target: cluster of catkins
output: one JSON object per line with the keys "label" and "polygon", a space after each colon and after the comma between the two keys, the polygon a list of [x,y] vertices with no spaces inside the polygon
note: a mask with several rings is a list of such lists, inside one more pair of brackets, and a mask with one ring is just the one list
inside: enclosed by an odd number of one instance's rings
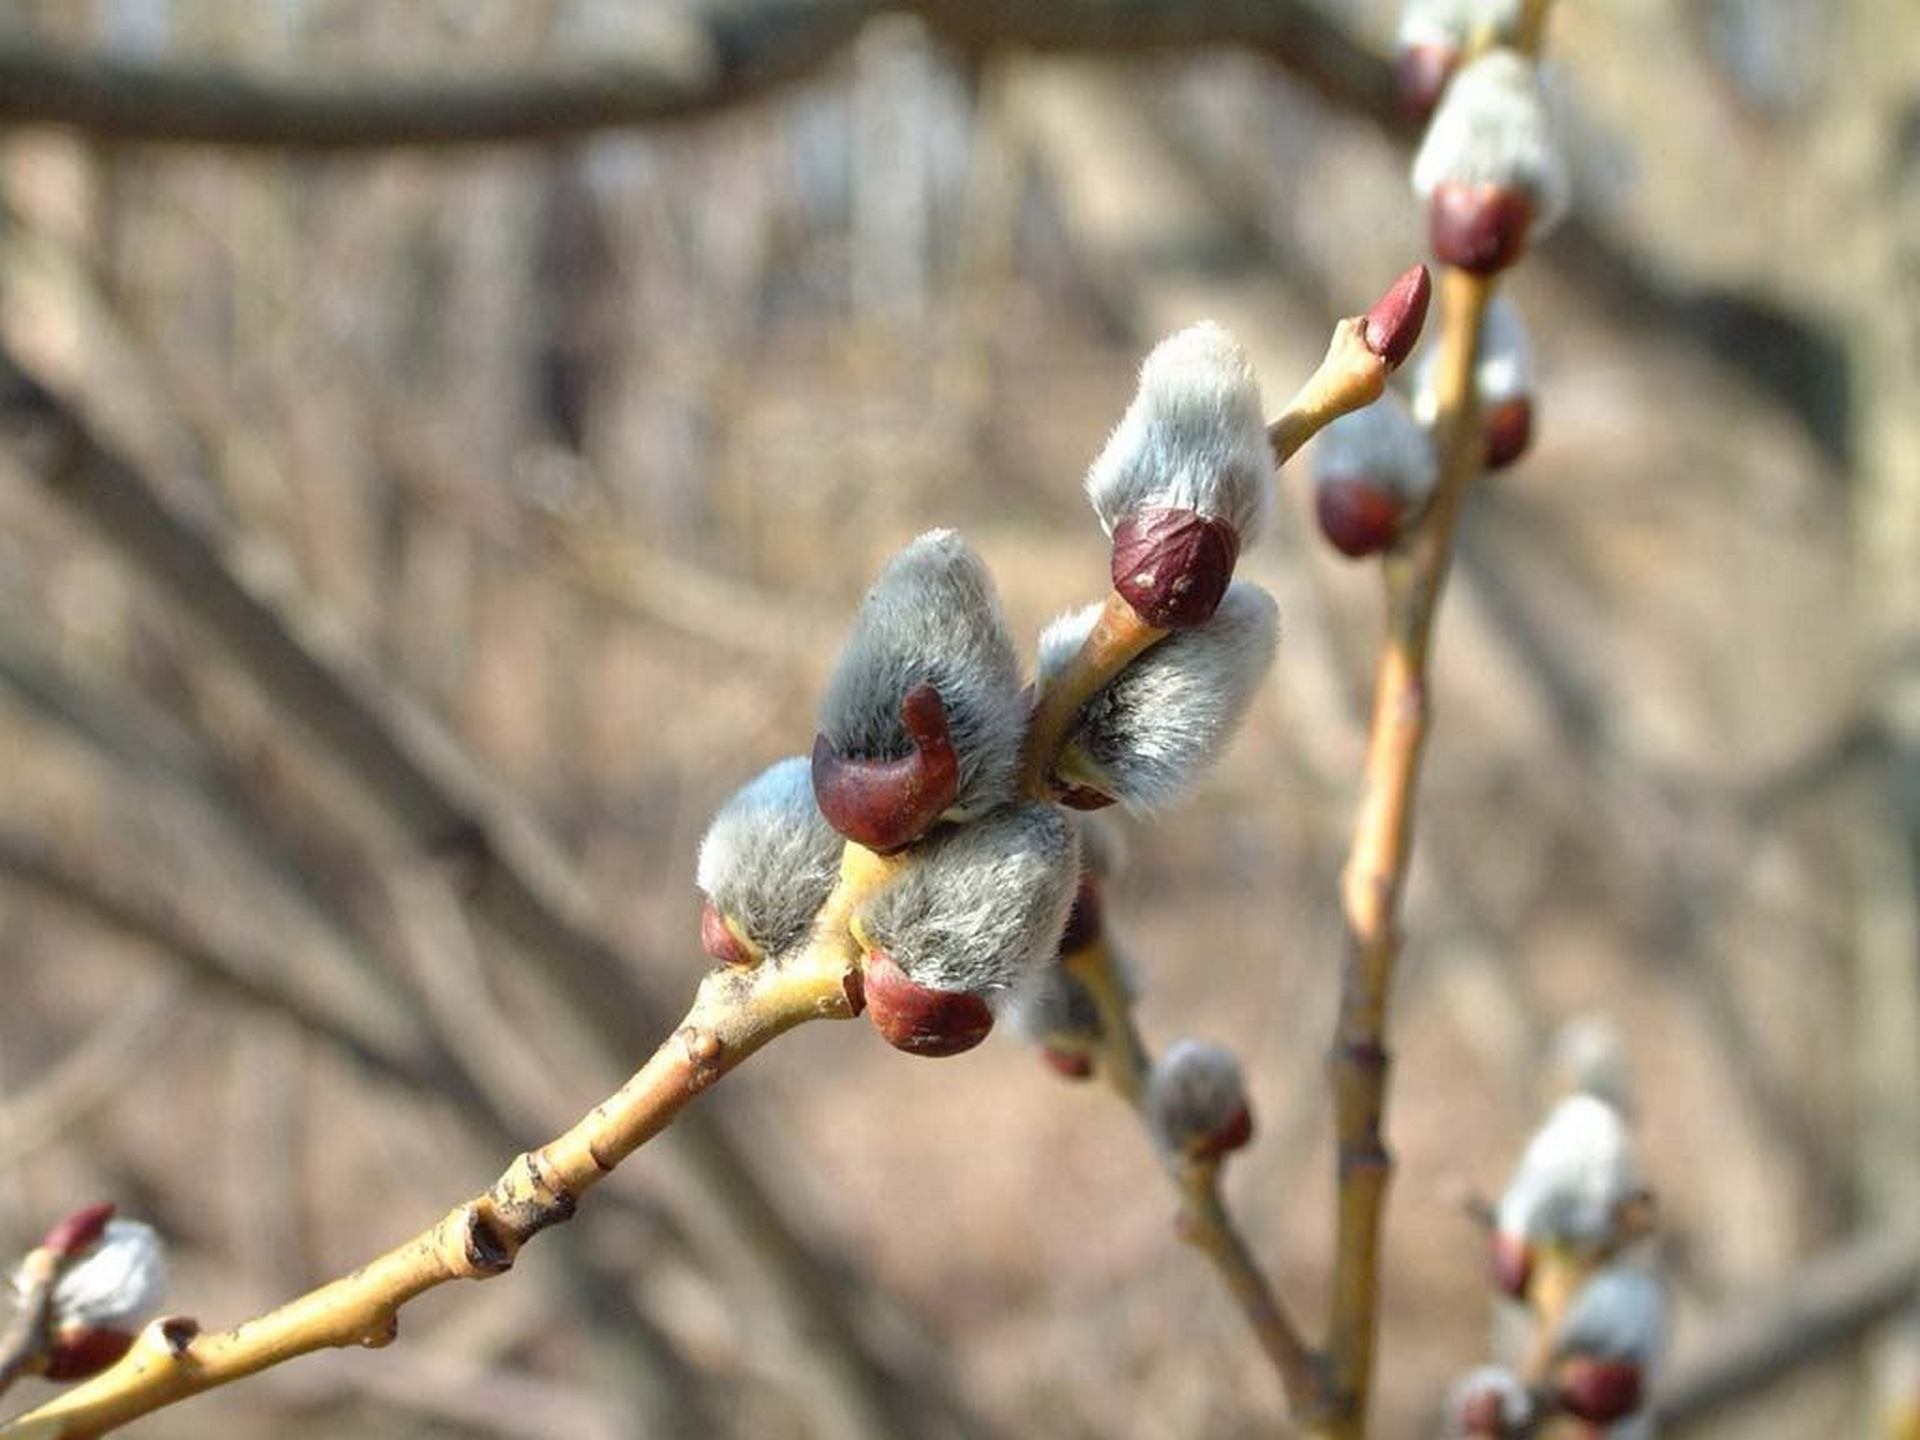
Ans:
{"label": "cluster of catkins", "polygon": [[1058,753],[1033,766],[1023,756],[1035,694],[1053,683],[1103,617],[1101,604],[1060,617],[1040,638],[1031,689],[985,564],[956,532],[930,531],[893,556],[865,596],[821,701],[813,755],[779,761],[724,804],[701,844],[697,880],[707,899],[702,925],[706,952],[727,965],[777,965],[820,944],[857,956],[847,991],[888,1042],[914,1055],[953,1055],[981,1042],[1001,1014],[1017,1009],[1043,1035],[1058,1017],[1063,1039],[1048,1052],[1065,1069],[1084,1062],[1085,997],[1074,995],[1058,961],[1097,925],[1090,896],[1108,848],[1083,840],[1084,812],[1117,803],[1138,814],[1157,811],[1181,795],[1226,744],[1267,671],[1277,642],[1276,605],[1260,587],[1231,579],[1236,557],[1262,526],[1274,464],[1256,382],[1240,347],[1210,322],[1173,335],[1144,361],[1137,394],[1086,480],[1089,497],[1113,544],[1113,587],[1150,627],[1167,632],[1082,704]]}
{"label": "cluster of catkins", "polygon": [[1531,1138],[1495,1209],[1489,1268],[1507,1342],[1526,1358],[1474,1370],[1456,1384],[1448,1405],[1450,1434],[1499,1440],[1531,1434],[1556,1417],[1597,1438],[1642,1440],[1652,1432],[1646,1406],[1667,1329],[1664,1290],[1649,1261],[1652,1203],[1630,1134],[1628,1093],[1616,1056],[1608,1054],[1597,1063],[1576,1063],[1578,1088],[1558,1102]]}
{"label": "cluster of catkins", "polygon": [[[1510,38],[1521,7],[1517,0],[1413,0],[1402,13],[1400,79],[1409,108],[1432,117],[1413,170],[1413,188],[1428,208],[1430,242],[1436,259],[1481,276],[1505,270],[1566,214],[1571,186],[1536,64],[1500,42]],[[1315,456],[1315,504],[1322,530],[1333,545],[1353,558],[1384,552],[1417,523],[1437,482],[1434,345],[1413,369],[1411,402],[1390,391],[1379,402],[1334,421],[1320,437]],[[1535,425],[1531,348],[1525,322],[1511,302],[1496,296],[1489,306],[1479,337],[1473,380],[1486,469],[1498,470],[1514,463],[1529,448]],[[1490,46],[1464,66],[1463,57],[1476,42]]]}
{"label": "cluster of catkins", "polygon": [[[25,1321],[28,1333],[22,1335],[21,1369],[52,1381],[67,1382],[87,1378],[107,1368],[127,1352],[139,1327],[156,1312],[168,1278],[164,1249],[156,1230],[142,1222],[115,1218],[112,1204],[89,1206],[64,1218],[15,1266],[8,1279],[9,1321]],[[0,1320],[0,1332],[12,1327]]]}

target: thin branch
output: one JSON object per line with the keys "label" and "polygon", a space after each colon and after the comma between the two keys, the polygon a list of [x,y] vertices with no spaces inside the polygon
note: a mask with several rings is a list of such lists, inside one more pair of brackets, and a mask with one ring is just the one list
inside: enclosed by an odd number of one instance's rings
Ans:
{"label": "thin branch", "polygon": [[1829,1358],[1858,1339],[1862,1332],[1920,1300],[1920,1233],[1888,1231],[1859,1237],[1817,1258],[1780,1284],[1771,1298],[1742,1301],[1702,1328],[1712,1339],[1659,1386],[1652,1407],[1661,1432],[1700,1421],[1733,1402],[1756,1395],[1799,1368]]}
{"label": "thin branch", "polygon": [[542,1231],[572,1219],[581,1198],[632,1153],[675,1119],[688,1102],[766,1043],[805,1020],[851,1016],[840,947],[825,945],[786,965],[710,971],[684,1022],[625,1085],[546,1146],[518,1157],[488,1190],[455,1207],[432,1226],[340,1279],[230,1330],[201,1334],[193,1322],[176,1317],[158,1319],[141,1333],[126,1361],[0,1428],[0,1440],[90,1440],[157,1409],[321,1348],[386,1345],[397,1335],[398,1310],[421,1293],[457,1279],[486,1280],[509,1271],[521,1247]]}

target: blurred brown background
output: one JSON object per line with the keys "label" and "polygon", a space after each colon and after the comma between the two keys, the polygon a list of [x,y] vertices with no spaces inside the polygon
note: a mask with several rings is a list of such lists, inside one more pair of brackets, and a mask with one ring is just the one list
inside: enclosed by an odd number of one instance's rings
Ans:
{"label": "blurred brown background", "polygon": [[[1210,315],[1249,345],[1274,410],[1318,359],[1332,318],[1364,304],[1423,247],[1383,79],[1391,6],[1329,3],[741,3],[15,0],[0,5],[0,385],[0,1239],[12,1254],[75,1202],[111,1195],[174,1239],[173,1307],[224,1324],[346,1268],[426,1222],[611,1085],[669,1025],[699,972],[691,865],[706,815],[765,762],[810,746],[812,701],[853,604],[889,550],[926,527],[956,524],[985,552],[1022,634],[1104,590],[1106,547],[1077,487],[1157,335]],[[1786,1295],[1834,1300],[1831,1334],[1792,1328],[1777,1384],[1707,1410],[1693,1434],[1868,1434],[1888,1350],[1873,1330],[1920,1268],[1920,268],[1920,29],[1906,0],[1592,0],[1557,7],[1549,40],[1567,109],[1580,212],[1512,281],[1540,354],[1538,448],[1474,499],[1445,617],[1399,1009],[1381,1434],[1423,1434],[1448,1379],[1486,1354],[1488,1303],[1461,1189],[1495,1190],[1539,1112],[1558,1026],[1603,1014],[1626,1039],[1680,1317],[1672,1384]],[[1273,1433],[1280,1392],[1212,1278],[1170,1235],[1171,1200],[1131,1119],[1102,1094],[1059,1084],[1008,1038],[942,1064],[892,1054],[862,1025],[792,1036],[701,1102],[698,1132],[647,1152],[501,1283],[441,1291],[409,1310],[393,1350],[313,1358],[144,1422],[150,1436],[1231,1436]],[[1282,601],[1283,645],[1269,693],[1200,797],[1134,837],[1114,919],[1148,978],[1147,1032],[1228,1041],[1249,1064],[1263,1137],[1231,1174],[1230,1194],[1295,1307],[1317,1318],[1331,1237],[1328,1120],[1318,1074],[1337,982],[1336,878],[1349,832],[1377,607],[1373,576],[1318,545],[1300,464],[1284,475],[1278,531],[1242,561]],[[447,120],[502,144],[364,145],[476,90],[529,100]],[[73,444],[63,406],[131,470]]]}

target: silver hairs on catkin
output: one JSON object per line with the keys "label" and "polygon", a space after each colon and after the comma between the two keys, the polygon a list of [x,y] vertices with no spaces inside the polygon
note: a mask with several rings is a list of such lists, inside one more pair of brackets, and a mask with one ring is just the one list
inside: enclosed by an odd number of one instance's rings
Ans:
{"label": "silver hairs on catkin", "polygon": [[733,919],[766,957],[777,958],[805,939],[814,918],[836,881],[844,842],[822,816],[815,801],[809,762],[804,756],[779,761],[734,794],[715,815],[700,845],[696,882],[721,913]]}

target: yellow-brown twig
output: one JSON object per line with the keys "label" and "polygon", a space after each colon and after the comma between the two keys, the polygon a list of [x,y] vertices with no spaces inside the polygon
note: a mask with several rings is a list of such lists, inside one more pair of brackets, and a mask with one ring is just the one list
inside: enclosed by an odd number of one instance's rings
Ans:
{"label": "yellow-brown twig", "polygon": [[844,943],[822,941],[782,965],[721,969],[707,975],[683,1024],[624,1086],[548,1145],[520,1156],[488,1190],[451,1210],[436,1224],[348,1275],[230,1330],[201,1334],[191,1322],[170,1318],[148,1326],[125,1359],[97,1378],[0,1427],[3,1440],[88,1440],[164,1406],[320,1348],[383,1345],[394,1339],[399,1308],[424,1291],[456,1279],[485,1279],[508,1270],[521,1246],[540,1231],[571,1218],[580,1197],[637,1148],[668,1125],[690,1100],[769,1041],[808,1019],[847,1017],[854,1012],[846,988],[847,958]]}
{"label": "yellow-brown twig", "polygon": [[1125,668],[1132,660],[1170,633],[1147,623],[1118,591],[1110,591],[1098,619],[1070,663],[1036,696],[1024,746],[1021,784],[1023,793],[1033,797],[1046,797],[1051,791],[1050,771],[1082,706]]}
{"label": "yellow-brown twig", "polygon": [[1309,440],[1334,419],[1372,403],[1382,395],[1392,367],[1366,345],[1363,317],[1339,320],[1321,365],[1288,403],[1281,415],[1267,426],[1276,465],[1283,465]]}
{"label": "yellow-brown twig", "polygon": [[1381,1215],[1391,1163],[1381,1137],[1387,1085],[1386,1014],[1399,942],[1398,909],[1407,869],[1417,775],[1429,724],[1428,655],[1437,608],[1451,558],[1455,526],[1467,490],[1481,467],[1483,452],[1473,382],[1481,323],[1492,288],[1489,279],[1450,269],[1442,273],[1440,291],[1444,327],[1435,378],[1442,473],[1429,512],[1404,551],[1387,560],[1388,629],[1378,665],[1361,809],[1342,887],[1348,947],[1336,1041],[1330,1058],[1338,1150],[1337,1242],[1327,1350],[1334,1404],[1315,1434],[1329,1440],[1353,1440],[1365,1434],[1376,1330]]}

